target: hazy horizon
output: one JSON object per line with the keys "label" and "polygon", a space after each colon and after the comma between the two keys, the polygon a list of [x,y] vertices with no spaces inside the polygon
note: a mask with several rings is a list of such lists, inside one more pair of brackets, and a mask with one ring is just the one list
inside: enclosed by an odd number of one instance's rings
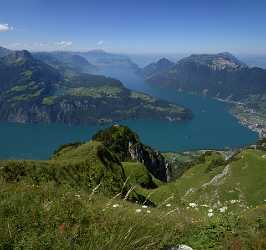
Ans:
{"label": "hazy horizon", "polygon": [[149,54],[166,54],[181,53],[185,54],[200,53],[214,53],[226,51],[236,54],[266,54],[266,31],[264,25],[266,21],[265,11],[266,7],[266,1],[254,1],[238,0],[233,2],[228,0],[222,1],[175,1],[171,0],[165,1],[124,1],[120,0],[114,1],[87,1],[81,0],[75,1],[27,0],[29,1],[10,0],[1,2],[0,17],[0,46],[12,49],[25,49],[33,51],[78,50],[103,49],[112,53]]}

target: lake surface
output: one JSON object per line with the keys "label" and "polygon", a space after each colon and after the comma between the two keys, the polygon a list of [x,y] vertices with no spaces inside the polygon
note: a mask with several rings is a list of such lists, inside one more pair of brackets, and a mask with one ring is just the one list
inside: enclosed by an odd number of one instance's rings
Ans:
{"label": "lake surface", "polygon": [[[228,147],[233,148],[253,143],[258,139],[257,134],[242,126],[238,122],[228,111],[228,105],[209,98],[191,95],[174,91],[151,88],[143,82],[141,78],[130,72],[112,71],[102,73],[118,78],[129,88],[142,91],[169,101],[188,107],[193,111],[194,118],[190,121],[175,123],[151,120],[142,120],[124,121],[123,124],[127,125],[139,134],[143,142],[153,147],[162,151],[182,151],[196,149],[223,149]],[[72,127],[60,124],[45,125],[0,123],[0,159],[48,159],[54,150],[60,145],[71,142],[89,140],[94,133],[102,127],[96,126],[78,126]]]}

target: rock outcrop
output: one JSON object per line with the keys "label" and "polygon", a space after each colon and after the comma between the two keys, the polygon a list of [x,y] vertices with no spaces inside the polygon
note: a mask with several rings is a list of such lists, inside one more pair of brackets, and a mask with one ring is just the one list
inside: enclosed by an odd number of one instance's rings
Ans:
{"label": "rock outcrop", "polygon": [[162,181],[166,182],[169,178],[170,165],[165,159],[163,155],[158,151],[154,150],[148,146],[144,145],[140,140],[137,134],[136,134],[127,127],[120,125],[114,125],[107,129],[99,131],[98,133],[94,135],[92,139],[98,141],[102,142],[109,150],[116,154],[120,161],[137,161],[142,163],[153,176]]}

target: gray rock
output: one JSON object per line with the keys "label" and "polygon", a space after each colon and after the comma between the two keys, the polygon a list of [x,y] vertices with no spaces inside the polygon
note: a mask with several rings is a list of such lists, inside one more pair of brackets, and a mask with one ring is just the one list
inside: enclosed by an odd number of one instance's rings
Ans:
{"label": "gray rock", "polygon": [[192,248],[186,245],[182,245],[184,244],[180,245],[179,245],[175,247],[174,246],[170,246],[163,249],[164,250],[194,250]]}

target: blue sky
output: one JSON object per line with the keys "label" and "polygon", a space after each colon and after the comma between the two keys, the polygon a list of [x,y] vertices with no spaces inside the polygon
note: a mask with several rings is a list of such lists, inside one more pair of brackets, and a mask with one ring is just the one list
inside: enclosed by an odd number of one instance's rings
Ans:
{"label": "blue sky", "polygon": [[64,49],[69,50],[105,49],[109,51],[128,53],[189,53],[229,51],[235,53],[266,54],[266,0],[257,1],[253,0],[169,0],[85,0],[1,0],[0,17],[0,45],[15,49],[48,50]]}

